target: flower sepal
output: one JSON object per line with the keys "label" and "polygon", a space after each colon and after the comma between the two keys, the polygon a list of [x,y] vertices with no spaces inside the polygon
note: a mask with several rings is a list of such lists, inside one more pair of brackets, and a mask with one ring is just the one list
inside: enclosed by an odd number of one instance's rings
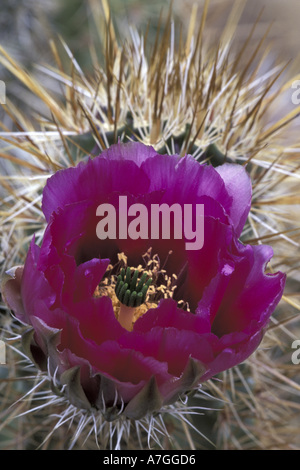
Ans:
{"label": "flower sepal", "polygon": [[27,328],[22,335],[22,347],[25,354],[32,362],[36,367],[42,371],[47,371],[47,357],[41,349],[37,344],[34,338],[35,334],[34,328]]}
{"label": "flower sepal", "polygon": [[164,405],[169,405],[174,403],[183,395],[191,392],[198,389],[201,382],[201,377],[207,372],[205,367],[200,361],[190,357],[184,370],[181,376],[176,383],[176,387],[172,394],[166,397]]}
{"label": "flower sepal", "polygon": [[142,418],[148,414],[150,414],[156,411],[159,411],[162,406],[163,402],[163,398],[159,390],[156,379],[153,375],[151,378],[142,389],[128,404],[125,409],[125,414],[129,419],[137,420]]}
{"label": "flower sepal", "polygon": [[13,314],[17,316],[24,313],[23,303],[21,295],[21,283],[24,267],[25,266],[14,266],[5,273],[1,279],[0,288],[0,292],[2,297],[4,301],[9,307]]}
{"label": "flower sepal", "polygon": [[88,399],[84,391],[82,386],[80,377],[81,373],[81,366],[75,366],[63,372],[60,377],[60,382],[64,391],[63,393],[69,402],[79,409],[83,409],[88,410],[92,408],[91,404]]}

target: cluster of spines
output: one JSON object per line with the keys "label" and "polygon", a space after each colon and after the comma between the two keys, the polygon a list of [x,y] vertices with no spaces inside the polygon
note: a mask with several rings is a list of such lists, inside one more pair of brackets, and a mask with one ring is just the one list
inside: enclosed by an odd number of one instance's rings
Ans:
{"label": "cluster of spines", "polygon": [[148,274],[143,273],[140,279],[138,279],[139,273],[138,269],[132,272],[131,267],[127,267],[126,272],[124,268],[122,268],[119,275],[118,274],[115,290],[116,295],[120,302],[125,305],[131,307],[137,307],[144,303],[146,299],[147,292],[149,287],[152,282],[152,278],[148,278]]}

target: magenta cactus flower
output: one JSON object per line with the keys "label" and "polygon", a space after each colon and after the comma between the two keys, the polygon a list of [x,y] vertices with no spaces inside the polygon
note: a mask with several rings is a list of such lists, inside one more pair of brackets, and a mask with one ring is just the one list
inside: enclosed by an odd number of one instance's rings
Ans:
{"label": "magenta cactus flower", "polygon": [[[48,223],[41,247],[32,240],[24,267],[16,268],[2,288],[5,301],[18,319],[31,327],[24,336],[24,348],[37,366],[52,375],[58,393],[63,393],[71,403],[80,408],[98,410],[110,421],[121,414],[132,419],[139,419],[174,402],[183,394],[195,389],[204,381],[240,363],[250,356],[260,344],[268,321],[283,293],[285,277],[282,273],[266,274],[265,269],[273,254],[271,247],[243,245],[239,240],[251,206],[251,181],[244,167],[237,164],[225,164],[216,168],[199,163],[190,156],[160,155],[152,148],[139,143],[118,144],[106,150],[99,156],[75,167],[59,171],[49,179],[44,190],[42,208]],[[124,212],[119,203],[126,197],[127,208],[133,207],[127,218],[127,228],[131,222],[131,238],[124,228]],[[183,219],[177,217],[188,205],[194,218],[188,231]],[[167,214],[170,222],[169,233],[164,238],[157,226]],[[155,221],[151,214],[153,208],[168,207],[172,209]]]}

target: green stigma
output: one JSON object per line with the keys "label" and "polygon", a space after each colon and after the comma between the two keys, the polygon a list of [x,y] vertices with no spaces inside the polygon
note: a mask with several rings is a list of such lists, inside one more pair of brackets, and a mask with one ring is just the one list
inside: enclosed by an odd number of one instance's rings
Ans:
{"label": "green stigma", "polygon": [[128,266],[126,270],[122,268],[117,280],[115,291],[117,297],[121,303],[129,307],[138,307],[145,302],[147,293],[149,287],[152,282],[152,278],[147,279],[148,275],[144,272],[139,280],[138,278],[139,274],[139,270],[134,270],[133,275],[131,270]]}

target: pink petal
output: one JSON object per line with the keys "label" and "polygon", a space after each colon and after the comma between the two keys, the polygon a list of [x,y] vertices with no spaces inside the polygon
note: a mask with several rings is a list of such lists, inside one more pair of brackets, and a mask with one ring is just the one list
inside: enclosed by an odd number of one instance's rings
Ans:
{"label": "pink petal", "polygon": [[236,164],[230,164],[226,163],[217,167],[216,170],[223,180],[228,193],[232,198],[232,203],[228,213],[229,214],[236,231],[237,236],[239,237],[242,231],[248,216],[249,211],[251,206],[252,190],[251,180],[246,170],[243,166]]}

